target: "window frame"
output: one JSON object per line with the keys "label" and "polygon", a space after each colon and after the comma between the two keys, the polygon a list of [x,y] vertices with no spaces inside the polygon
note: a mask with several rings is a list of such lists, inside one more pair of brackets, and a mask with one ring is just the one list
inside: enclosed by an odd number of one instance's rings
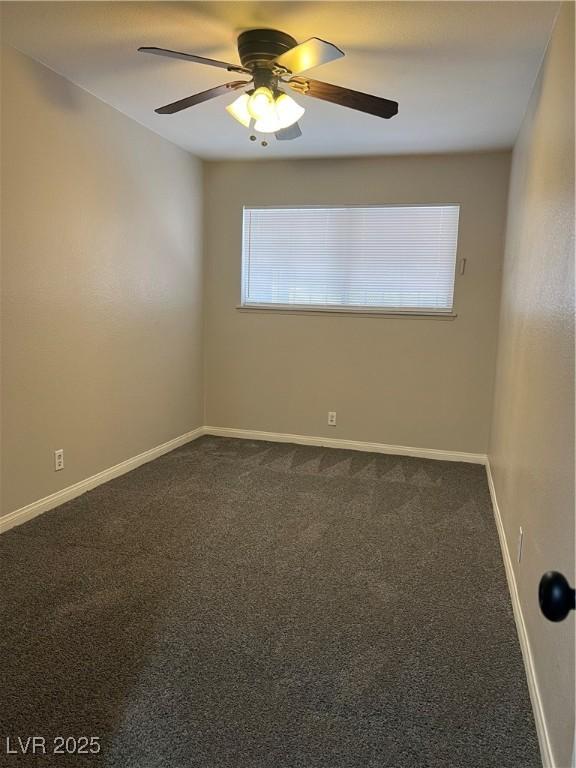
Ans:
{"label": "window frame", "polygon": [[[361,203],[347,204],[341,203],[304,205],[286,204],[282,205],[268,204],[251,204],[242,206],[241,256],[240,302],[235,309],[244,312],[272,312],[290,314],[311,314],[316,315],[335,314],[357,316],[376,316],[398,318],[420,318],[444,320],[456,319],[457,277],[464,272],[459,268],[459,264],[465,263],[465,259],[460,257],[460,231],[462,208],[462,202],[446,202],[428,203]],[[246,303],[247,284],[246,273],[246,264],[249,258],[244,251],[245,236],[244,227],[245,210],[284,209],[294,210],[313,209],[383,208],[397,208],[411,208],[458,207],[458,226],[456,236],[456,247],[454,265],[452,306],[450,310],[414,309],[403,309],[390,307],[354,306],[342,304],[328,305],[263,303]]]}

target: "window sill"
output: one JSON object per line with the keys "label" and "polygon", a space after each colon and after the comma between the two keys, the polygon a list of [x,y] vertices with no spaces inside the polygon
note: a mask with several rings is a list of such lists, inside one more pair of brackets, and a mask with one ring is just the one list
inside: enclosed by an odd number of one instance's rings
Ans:
{"label": "window sill", "polygon": [[431,319],[438,320],[454,320],[458,315],[454,312],[399,311],[381,309],[333,307],[313,307],[278,305],[237,305],[236,310],[241,312],[254,313],[267,313],[309,315],[332,315],[370,317],[393,318]]}

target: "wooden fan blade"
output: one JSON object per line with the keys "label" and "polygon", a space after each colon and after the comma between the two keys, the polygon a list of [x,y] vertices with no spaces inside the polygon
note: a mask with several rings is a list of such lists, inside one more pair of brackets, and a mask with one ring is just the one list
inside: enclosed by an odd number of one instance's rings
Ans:
{"label": "wooden fan blade", "polygon": [[337,46],[318,38],[311,38],[306,41],[290,49],[275,59],[275,63],[285,68],[293,74],[297,74],[339,58],[345,55]]}
{"label": "wooden fan blade", "polygon": [[217,97],[223,95],[229,91],[238,89],[252,81],[233,81],[196,94],[174,102],[159,108],[154,111],[159,114],[172,114]]}
{"label": "wooden fan blade", "polygon": [[242,72],[249,73],[249,71],[241,66],[195,55],[156,47],[139,47],[138,51],[165,57],[180,59],[225,69],[234,72]]}
{"label": "wooden fan blade", "polygon": [[277,132],[275,134],[276,139],[281,141],[286,140],[292,140],[298,138],[303,134],[298,123],[298,121],[292,125]]}
{"label": "wooden fan blade", "polygon": [[302,94],[387,119],[397,114],[398,110],[398,102],[334,85],[306,78],[292,78],[288,83],[293,89]]}

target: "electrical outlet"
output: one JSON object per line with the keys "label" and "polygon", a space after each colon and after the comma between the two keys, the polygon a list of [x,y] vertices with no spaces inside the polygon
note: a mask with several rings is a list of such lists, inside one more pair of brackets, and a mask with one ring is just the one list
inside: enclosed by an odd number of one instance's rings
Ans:
{"label": "electrical outlet", "polygon": [[54,452],[54,465],[55,471],[59,471],[64,469],[64,453],[63,449],[59,449]]}
{"label": "electrical outlet", "polygon": [[522,556],[523,538],[523,528],[521,527],[520,526],[519,531],[517,543],[517,562],[520,563],[521,561]]}
{"label": "electrical outlet", "polygon": [[337,425],[336,424],[336,412],[328,412],[328,425],[333,426]]}

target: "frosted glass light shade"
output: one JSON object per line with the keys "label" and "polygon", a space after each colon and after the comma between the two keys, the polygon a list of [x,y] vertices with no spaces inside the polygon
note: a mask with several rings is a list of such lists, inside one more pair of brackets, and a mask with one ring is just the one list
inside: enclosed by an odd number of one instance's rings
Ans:
{"label": "frosted glass light shade", "polygon": [[286,128],[298,121],[306,110],[302,107],[289,96],[285,93],[281,93],[276,100],[275,107],[276,114],[281,124],[281,128]]}
{"label": "frosted glass light shade", "polygon": [[265,120],[273,114],[275,105],[273,92],[267,86],[263,86],[256,89],[250,96],[247,105],[248,111],[251,117],[255,120]]}
{"label": "frosted glass light shade", "polygon": [[243,125],[248,128],[250,126],[251,116],[248,110],[248,104],[249,98],[248,94],[243,94],[226,107],[227,112]]}

